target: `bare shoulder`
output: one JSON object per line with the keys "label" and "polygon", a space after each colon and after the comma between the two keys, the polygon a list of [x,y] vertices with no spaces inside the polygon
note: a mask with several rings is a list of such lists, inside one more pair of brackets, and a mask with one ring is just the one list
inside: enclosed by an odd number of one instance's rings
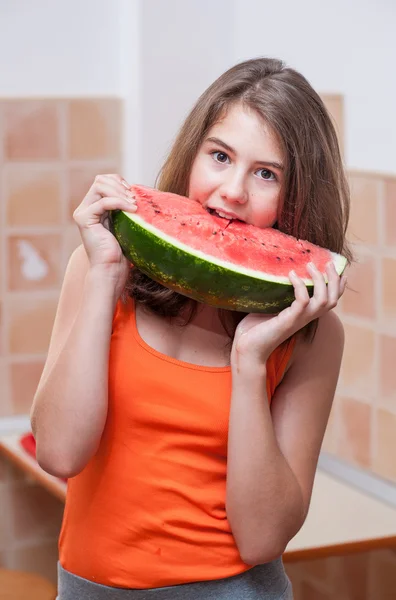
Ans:
{"label": "bare shoulder", "polygon": [[333,310],[328,312],[323,316],[319,320],[318,331],[317,333],[323,336],[328,336],[332,338],[342,340],[343,342],[344,336],[344,330],[343,325],[340,319],[336,313]]}
{"label": "bare shoulder", "polygon": [[302,335],[298,335],[294,349],[290,366],[297,363],[303,364],[307,362],[316,361],[322,359],[326,361],[333,357],[338,362],[342,355],[344,346],[344,327],[338,315],[334,311],[330,311],[319,319],[317,329],[313,340],[304,339]]}

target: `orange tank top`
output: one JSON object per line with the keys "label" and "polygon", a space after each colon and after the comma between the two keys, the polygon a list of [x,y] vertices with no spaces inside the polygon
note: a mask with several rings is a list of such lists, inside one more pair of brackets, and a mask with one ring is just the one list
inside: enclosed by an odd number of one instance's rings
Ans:
{"label": "orange tank top", "polygon": [[[250,568],[241,559],[227,519],[225,506],[226,490],[227,440],[231,390],[231,369],[192,365],[163,355],[146,344],[137,331],[133,302],[129,300],[126,304],[118,303],[114,318],[109,361],[109,403],[107,420],[98,451],[81,473],[69,480],[63,522],[59,542],[59,559],[63,568],[76,575],[107,586],[142,589],[224,578],[238,574]],[[270,401],[287,365],[294,343],[279,346],[267,363],[267,393]]]}

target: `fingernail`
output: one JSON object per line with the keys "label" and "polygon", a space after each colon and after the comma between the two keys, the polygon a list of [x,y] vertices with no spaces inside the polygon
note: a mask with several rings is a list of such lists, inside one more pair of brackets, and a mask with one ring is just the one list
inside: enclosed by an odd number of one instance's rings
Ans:
{"label": "fingernail", "polygon": [[289,274],[290,275],[293,277],[296,277],[296,272],[293,270],[291,270]]}
{"label": "fingernail", "polygon": [[315,267],[314,263],[310,262],[308,263],[307,264],[307,268],[311,269],[315,269]]}
{"label": "fingernail", "polygon": [[123,186],[127,188],[128,189],[130,189],[131,186],[124,180],[121,181],[121,182]]}

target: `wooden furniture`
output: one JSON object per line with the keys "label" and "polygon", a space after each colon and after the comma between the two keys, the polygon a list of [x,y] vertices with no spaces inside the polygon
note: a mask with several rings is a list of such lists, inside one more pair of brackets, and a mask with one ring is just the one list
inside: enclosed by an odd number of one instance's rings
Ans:
{"label": "wooden furniture", "polygon": [[[396,509],[329,475],[319,469],[316,475],[310,509],[306,522],[300,531],[290,542],[284,555],[285,562],[358,552],[376,548],[385,548],[396,545]],[[19,445],[20,433],[0,435],[0,451],[35,481],[44,487],[51,493],[64,502],[66,494],[66,484],[58,479],[46,474],[37,464]]]}
{"label": "wooden furniture", "polygon": [[0,569],[0,600],[55,600],[57,591],[55,586],[49,581],[43,577],[32,573],[14,570],[4,569]]}
{"label": "wooden furniture", "polygon": [[389,505],[340,480],[322,471],[318,470],[316,475],[309,513],[305,523],[296,536],[289,543],[283,558],[285,562],[317,558],[327,556],[334,556],[396,546],[396,508]]}
{"label": "wooden furniture", "polygon": [[4,455],[17,467],[26,473],[26,475],[47,489],[52,494],[64,502],[66,494],[66,483],[55,477],[48,474],[40,468],[35,459],[26,452],[21,446],[19,442],[22,432],[14,432],[0,435],[0,452]]}

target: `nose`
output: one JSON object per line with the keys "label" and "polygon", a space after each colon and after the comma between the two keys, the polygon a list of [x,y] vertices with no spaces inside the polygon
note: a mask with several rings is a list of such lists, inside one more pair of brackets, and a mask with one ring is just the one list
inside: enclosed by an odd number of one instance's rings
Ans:
{"label": "nose", "polygon": [[234,171],[233,173],[228,173],[220,188],[219,192],[222,199],[227,202],[233,203],[246,204],[248,197],[248,193],[246,188],[244,175],[240,173]]}

